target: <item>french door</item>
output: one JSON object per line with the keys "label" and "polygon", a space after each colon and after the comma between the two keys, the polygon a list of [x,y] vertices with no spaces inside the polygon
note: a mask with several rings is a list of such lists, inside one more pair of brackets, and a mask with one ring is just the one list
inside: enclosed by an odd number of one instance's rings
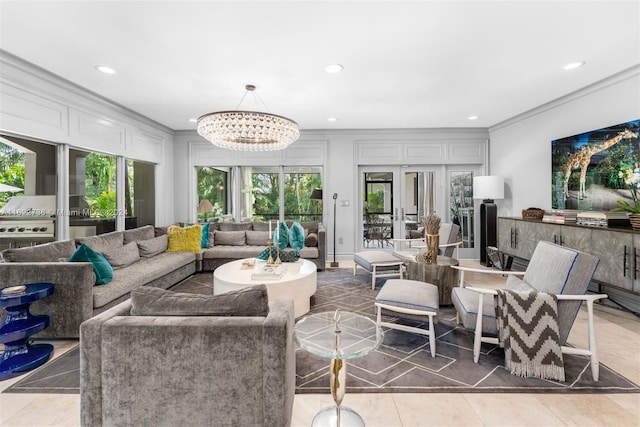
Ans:
{"label": "french door", "polygon": [[445,219],[445,210],[442,186],[442,169],[437,166],[414,166],[410,167],[392,166],[359,166],[359,173],[359,210],[360,214],[359,220],[362,225],[359,229],[359,250],[374,249],[393,250],[393,239],[412,237],[420,226],[420,220],[429,209]]}
{"label": "french door", "polygon": [[393,251],[392,239],[417,237],[421,218],[431,212],[437,214],[443,222],[453,222],[461,226],[459,238],[463,243],[459,250],[460,258],[478,258],[478,251],[475,212],[474,206],[479,203],[473,199],[473,177],[481,175],[482,169],[480,165],[387,166],[359,166],[359,225],[356,243],[358,250],[377,249]]}

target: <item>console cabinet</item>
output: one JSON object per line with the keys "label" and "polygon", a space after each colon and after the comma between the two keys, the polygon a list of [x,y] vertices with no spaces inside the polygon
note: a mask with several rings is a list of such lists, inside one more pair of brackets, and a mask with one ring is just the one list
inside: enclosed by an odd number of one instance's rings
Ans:
{"label": "console cabinet", "polygon": [[599,258],[600,262],[594,276],[594,281],[635,294],[640,296],[640,234],[630,229],[625,229],[553,224],[540,221],[501,217],[498,221],[498,244],[500,251],[510,256],[529,260],[539,240],[544,240],[589,253]]}

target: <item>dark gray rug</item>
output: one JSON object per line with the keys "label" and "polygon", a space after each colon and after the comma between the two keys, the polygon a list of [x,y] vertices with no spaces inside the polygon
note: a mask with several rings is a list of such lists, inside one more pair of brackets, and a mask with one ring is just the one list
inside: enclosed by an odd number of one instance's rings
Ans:
{"label": "dark gray rug", "polygon": [[[472,363],[472,333],[455,325],[455,310],[445,307],[440,310],[439,322],[436,326],[437,337],[436,358],[429,354],[427,337],[394,330],[386,330],[383,345],[376,351],[362,358],[348,360],[348,393],[397,392],[454,392],[563,393],[629,393],[640,392],[640,387],[607,367],[601,364],[599,382],[593,382],[588,358],[582,356],[564,355],[566,382],[561,382],[512,376],[503,368],[504,354],[499,347],[483,344],[479,364]],[[371,289],[369,276],[361,270],[355,278],[351,269],[333,269],[318,273],[318,291],[313,299],[311,312],[333,311],[338,308],[374,318],[373,300],[384,280],[380,279],[375,291]],[[6,393],[79,393],[78,350],[74,349],[35,371],[4,391]],[[297,393],[329,393],[328,360],[313,356],[302,350],[296,349]],[[180,292],[212,294],[212,272],[195,275],[172,288]]]}

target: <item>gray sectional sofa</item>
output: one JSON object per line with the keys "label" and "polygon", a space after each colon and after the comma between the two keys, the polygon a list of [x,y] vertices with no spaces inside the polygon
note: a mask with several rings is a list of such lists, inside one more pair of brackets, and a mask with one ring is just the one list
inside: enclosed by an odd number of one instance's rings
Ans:
{"label": "gray sectional sofa", "polygon": [[[202,250],[202,270],[210,271],[227,262],[240,259],[255,257],[267,248],[269,224],[265,222],[243,222],[237,223],[224,222],[220,223],[211,223],[209,232],[208,247]],[[300,222],[305,232],[305,245],[299,252],[301,257],[315,263],[319,270],[324,270],[326,259],[326,231],[323,224],[318,222]],[[291,227],[292,221],[286,221],[288,227]],[[288,248],[284,250],[292,250]]]}
{"label": "gray sectional sofa", "polygon": [[[50,326],[35,336],[39,338],[79,338],[79,327],[82,322],[128,299],[131,291],[141,286],[152,286],[166,289],[196,272],[196,254],[189,252],[165,252],[166,244],[162,249],[162,236],[156,239],[153,225],[129,230],[119,231],[73,240],[59,241],[31,247],[5,250],[3,256],[6,262],[0,264],[0,287],[39,282],[51,282],[55,284],[54,293],[50,296],[34,303],[31,307],[31,313],[50,315]],[[105,285],[95,285],[96,279],[91,262],[66,262],[74,252],[77,244],[85,243],[97,252],[112,254],[112,262],[123,266],[114,268],[113,280]],[[134,248],[138,253],[138,257],[133,263],[126,265],[125,253],[133,253]]]}

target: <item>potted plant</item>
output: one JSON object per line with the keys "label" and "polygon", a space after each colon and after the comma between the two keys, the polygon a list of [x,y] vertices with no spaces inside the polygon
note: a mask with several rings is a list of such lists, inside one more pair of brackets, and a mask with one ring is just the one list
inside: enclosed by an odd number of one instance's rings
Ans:
{"label": "potted plant", "polygon": [[637,166],[633,169],[630,168],[619,172],[619,177],[624,180],[625,183],[628,187],[631,195],[632,201],[630,202],[626,200],[617,200],[618,207],[613,209],[615,211],[621,211],[628,212],[631,224],[634,230],[640,230],[640,203],[638,186],[640,185],[640,170]]}

